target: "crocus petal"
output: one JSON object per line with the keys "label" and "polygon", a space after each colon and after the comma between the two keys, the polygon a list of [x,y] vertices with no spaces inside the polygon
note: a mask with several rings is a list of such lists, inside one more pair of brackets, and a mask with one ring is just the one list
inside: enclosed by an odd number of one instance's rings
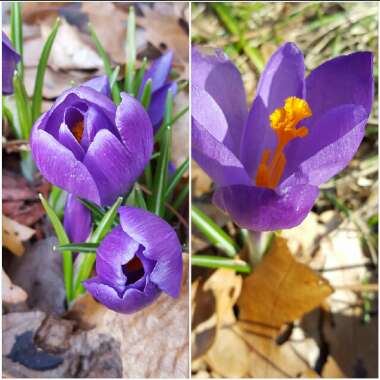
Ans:
{"label": "crocus petal", "polygon": [[351,104],[362,105],[369,116],[371,111],[374,92],[373,69],[373,54],[369,52],[359,52],[335,58],[324,63],[311,72],[306,81],[306,98],[314,115],[320,115],[335,107],[346,104]]}
{"label": "crocus petal", "polygon": [[2,95],[8,95],[13,93],[13,76],[17,62],[21,61],[20,60],[20,56],[12,46],[11,42],[4,32],[2,32]]}
{"label": "crocus petal", "polygon": [[123,230],[121,226],[117,226],[109,233],[106,236],[102,241],[97,251],[96,264],[96,269],[98,277],[104,283],[116,289],[120,294],[124,291],[126,287],[125,285],[127,280],[122,270],[122,266],[133,258],[139,247],[139,243],[135,241],[127,234]]}
{"label": "crocus petal", "polygon": [[356,152],[365,134],[365,128],[368,117],[366,110],[362,106],[350,105],[344,105],[333,109],[308,125],[309,131],[309,135],[302,139],[297,139],[292,141],[287,148],[285,155],[287,159],[287,166],[282,180],[289,184],[302,183],[307,183],[317,186],[325,182],[348,165]]}
{"label": "crocus petal", "polygon": [[125,194],[133,183],[140,175],[146,163],[139,161],[139,157],[125,148],[121,142],[108,130],[102,129],[97,133],[86,154],[83,163],[89,171],[94,179],[99,189],[102,205],[111,205],[120,195]]}
{"label": "crocus petal", "polygon": [[288,228],[292,228],[301,223],[311,209],[318,195],[318,188],[310,185],[305,185],[282,187],[276,191],[270,189],[248,186],[237,185],[218,189],[214,194],[213,199],[214,204],[224,211],[229,213],[233,221],[241,227],[256,231],[271,231]]}
{"label": "crocus petal", "polygon": [[[202,89],[208,93],[219,106],[224,114],[228,127],[224,137],[224,143],[235,155],[239,154],[241,135],[246,121],[247,113],[246,98],[241,75],[235,66],[222,51],[218,50],[215,56],[202,56],[195,47],[192,50],[192,86]],[[193,104],[192,99],[192,110],[196,109]],[[211,117],[211,111],[208,116]],[[205,105],[202,109],[206,109]],[[218,129],[218,126],[213,127]]]}
{"label": "crocus petal", "polygon": [[209,133],[209,132],[193,119],[191,131],[192,135],[192,155],[195,160],[213,180],[218,186],[226,186],[234,184],[250,184],[250,180],[242,164],[236,156],[224,145]]}
{"label": "crocus petal", "polygon": [[112,310],[116,311],[116,312],[128,314],[136,312],[142,309],[155,301],[161,293],[157,286],[149,282],[143,292],[134,288],[127,289],[122,297],[120,297],[115,289],[105,284],[97,277],[95,277],[84,282],[83,284],[87,291],[97,300]]}
{"label": "crocus petal", "polygon": [[60,128],[59,131],[59,136],[58,141],[74,154],[75,158],[81,162],[84,156],[84,151],[83,149],[71,132],[66,124],[62,123]]}
{"label": "crocus petal", "polygon": [[42,175],[50,182],[76,196],[92,201],[96,203],[100,203],[100,199],[97,187],[87,168],[79,161],[75,158],[74,154],[56,140],[48,133],[41,129],[36,128],[34,132],[31,145],[33,158]]}
{"label": "crocus petal", "polygon": [[279,48],[271,57],[262,74],[259,81],[255,98],[246,123],[241,142],[241,159],[251,177],[254,178],[259,164],[261,160],[264,149],[274,149],[277,144],[277,140],[276,135],[270,127],[269,115],[277,108],[284,106],[284,102],[286,98],[293,96],[304,98],[305,90],[305,83],[304,79],[305,71],[305,67],[302,52],[293,43],[286,43]]}
{"label": "crocus petal", "polygon": [[141,209],[130,207],[120,207],[119,210],[121,226],[126,233],[145,247],[144,256],[157,262],[155,267],[150,276],[150,280],[162,290],[173,297],[178,297],[181,289],[182,269],[182,252],[181,245],[175,232],[171,226],[162,219],[153,214]]}
{"label": "crocus petal", "polygon": [[71,194],[69,194],[67,198],[64,215],[64,227],[67,234],[71,242],[76,243],[80,243],[86,241],[91,231],[91,214],[90,210],[83,205],[76,197]]}
{"label": "crocus petal", "polygon": [[166,82],[170,72],[172,65],[173,60],[173,56],[174,56],[172,51],[168,51],[168,52],[164,54],[159,58],[154,61],[149,69],[145,72],[140,89],[139,97],[142,97],[142,92],[146,83],[148,79],[152,79],[152,88],[151,86],[152,93],[156,91],[162,87]]}
{"label": "crocus petal", "polygon": [[148,113],[155,133],[161,125],[165,111],[165,107],[167,95],[168,91],[171,90],[174,97],[177,92],[177,84],[174,82],[165,85],[158,90],[152,94],[151,101],[148,109]]}
{"label": "crocus petal", "polygon": [[119,131],[123,143],[130,156],[134,162],[135,170],[141,172],[151,157],[153,149],[153,130],[149,116],[141,104],[134,98],[124,93],[121,94],[122,100],[116,111],[116,125]]}
{"label": "crocus petal", "polygon": [[95,90],[101,93],[109,98],[111,98],[111,92],[110,85],[108,77],[106,75],[102,76],[96,77],[82,84],[82,86],[93,88]]}

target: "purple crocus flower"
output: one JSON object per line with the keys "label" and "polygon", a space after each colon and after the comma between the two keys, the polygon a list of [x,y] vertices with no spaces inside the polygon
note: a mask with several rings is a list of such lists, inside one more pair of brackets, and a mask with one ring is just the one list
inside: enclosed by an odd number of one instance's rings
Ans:
{"label": "purple crocus flower", "polygon": [[48,181],[74,195],[94,202],[101,205],[111,205],[121,194],[126,193],[141,173],[151,156],[153,148],[153,130],[148,114],[137,100],[126,94],[122,94],[121,104],[117,107],[108,97],[108,82],[106,78],[100,77],[81,86],[67,90],[56,101],[52,108],[38,119],[34,125],[31,136],[31,146],[33,157],[40,172]]}
{"label": "purple crocus flower", "polygon": [[274,230],[293,227],[301,223],[312,207],[318,195],[318,187],[347,166],[357,150],[364,136],[365,128],[372,106],[374,86],[373,81],[373,55],[369,52],[359,52],[335,58],[326,62],[315,69],[305,79],[305,67],[302,52],[293,43],[286,43],[274,53],[262,73],[251,109],[247,113],[245,92],[239,71],[220,50],[213,56],[203,56],[194,48],[192,55],[192,135],[193,157],[215,182],[217,186],[213,199],[215,205],[229,214],[234,221],[242,227],[257,231]]}
{"label": "purple crocus flower", "polygon": [[182,262],[181,245],[173,228],[161,218],[142,209],[130,207],[120,207],[119,211],[121,224],[113,229],[104,239],[97,250],[96,263],[96,277],[87,280],[83,283],[88,292],[92,294],[94,298],[112,310],[122,313],[133,313],[149,305],[159,296],[162,291],[173,297],[178,297],[180,292],[182,276]]}
{"label": "purple crocus flower", "polygon": [[169,75],[171,70],[173,59],[173,51],[169,51],[164,54],[158,59],[154,61],[149,69],[145,72],[140,89],[139,95],[139,99],[141,99],[144,87],[147,81],[150,79],[152,80],[151,95],[151,101],[147,111],[150,117],[155,132],[158,130],[162,122],[165,110],[165,105],[167,94],[170,89],[175,96],[177,89],[177,83],[168,81]]}
{"label": "purple crocus flower", "polygon": [[15,69],[16,65],[20,60],[20,55],[16,52],[11,43],[11,42],[4,32],[2,32],[2,95],[9,95],[13,93],[13,76]]}

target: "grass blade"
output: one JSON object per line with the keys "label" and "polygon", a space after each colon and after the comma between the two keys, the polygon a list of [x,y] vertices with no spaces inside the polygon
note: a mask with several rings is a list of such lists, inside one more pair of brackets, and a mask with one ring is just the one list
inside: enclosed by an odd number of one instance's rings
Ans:
{"label": "grass blade", "polygon": [[[52,224],[58,239],[60,245],[69,244],[70,242],[68,237],[60,220],[52,208],[41,194],[38,195],[46,212]],[[70,251],[63,251],[63,267],[64,281],[66,290],[66,294],[68,305],[72,299],[72,291],[73,269],[73,264],[72,255]]]}
{"label": "grass blade", "polygon": [[133,95],[136,97],[138,97],[140,88],[143,80],[147,65],[147,58],[145,57],[144,56],[141,66],[138,71],[134,81]]}
{"label": "grass blade", "polygon": [[48,201],[50,206],[51,206],[57,215],[57,216],[61,217],[63,214],[67,198],[67,193],[63,190],[58,187],[54,186],[53,185],[51,192],[50,192]]}
{"label": "grass blade", "polygon": [[168,185],[165,194],[165,199],[167,200],[178,183],[181,179],[184,174],[187,170],[189,166],[189,159],[186,159],[176,171],[172,177],[169,184]]}
{"label": "grass blade", "polygon": [[53,249],[55,251],[61,251],[59,252],[66,251],[75,252],[88,253],[92,253],[96,252],[97,248],[99,247],[99,243],[75,243],[71,244],[63,244],[58,246],[54,246]]}
{"label": "grass blade", "polygon": [[148,110],[150,104],[151,98],[152,81],[150,78],[146,83],[144,87],[141,99],[141,103],[146,110]]}
{"label": "grass blade", "polygon": [[[96,34],[95,31],[90,23],[89,22],[88,27],[91,37],[94,42],[98,52],[103,61],[103,65],[107,76],[108,76],[110,83],[113,75],[110,61],[108,56],[106,52]],[[111,88],[111,91],[113,100],[116,104],[120,104],[121,101],[120,90],[116,80],[115,82]]]}
{"label": "grass blade", "polygon": [[117,80],[118,74],[119,76],[120,66],[116,66],[111,75],[110,82],[110,86],[111,90],[112,88],[115,84]]}
{"label": "grass blade", "polygon": [[21,2],[15,1],[11,3],[11,38],[12,44],[16,51],[20,54],[21,58],[17,65],[17,69],[22,81],[24,76],[23,55],[23,34],[22,21]]}
{"label": "grass blade", "polygon": [[135,32],[136,28],[135,11],[133,6],[130,6],[129,10],[127,26],[127,63],[125,69],[126,70],[125,75],[125,89],[129,94],[134,95],[134,87],[133,83],[135,74],[136,48],[136,34]]}
{"label": "grass blade", "polygon": [[[105,214],[90,238],[90,243],[99,243],[103,238],[109,231],[114,221],[117,214],[117,211],[123,201],[123,197],[119,197],[113,205]],[[86,254],[81,264],[77,275],[75,280],[74,287],[74,299],[82,293],[83,293],[84,289],[82,282],[89,278],[93,268],[95,262],[96,256],[95,254]]]}
{"label": "grass blade", "polygon": [[192,206],[191,212],[191,216],[192,222],[208,239],[211,243],[217,247],[229,256],[232,257],[236,256],[238,249],[238,247],[231,237],[215,223],[211,219],[195,206]]}
{"label": "grass blade", "polygon": [[191,264],[195,266],[207,267],[208,268],[225,268],[233,270],[237,272],[249,274],[251,271],[250,267],[245,261],[241,260],[229,259],[215,256],[191,255]]}
{"label": "grass blade", "polygon": [[16,103],[16,107],[20,125],[21,137],[26,140],[29,140],[30,131],[32,126],[32,122],[30,106],[28,102],[27,94],[20,75],[16,72],[13,78],[14,88],[14,95]]}
{"label": "grass blade", "polygon": [[32,123],[39,117],[41,113],[42,97],[42,92],[45,73],[49,56],[60,25],[60,20],[58,17],[54,25],[52,30],[45,43],[39,60],[36,77],[32,101]]}

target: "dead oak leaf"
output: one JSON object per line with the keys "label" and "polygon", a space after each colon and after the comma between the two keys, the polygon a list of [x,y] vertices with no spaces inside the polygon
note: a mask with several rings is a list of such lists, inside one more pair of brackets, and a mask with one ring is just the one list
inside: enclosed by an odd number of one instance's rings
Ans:
{"label": "dead oak leaf", "polygon": [[287,246],[286,239],[276,238],[269,252],[258,266],[254,273],[245,278],[238,304],[240,311],[240,320],[248,330],[274,337],[283,324],[296,320],[322,303],[333,291],[328,281],[314,272],[307,266],[297,262],[291,254]]}

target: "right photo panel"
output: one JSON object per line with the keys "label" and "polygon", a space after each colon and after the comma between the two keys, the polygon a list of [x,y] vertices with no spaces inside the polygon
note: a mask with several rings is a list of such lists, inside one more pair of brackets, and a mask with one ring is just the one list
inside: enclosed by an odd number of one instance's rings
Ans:
{"label": "right photo panel", "polygon": [[353,2],[197,2],[191,4],[191,193],[192,197],[191,216],[191,368],[193,378],[378,378],[378,2]]}

